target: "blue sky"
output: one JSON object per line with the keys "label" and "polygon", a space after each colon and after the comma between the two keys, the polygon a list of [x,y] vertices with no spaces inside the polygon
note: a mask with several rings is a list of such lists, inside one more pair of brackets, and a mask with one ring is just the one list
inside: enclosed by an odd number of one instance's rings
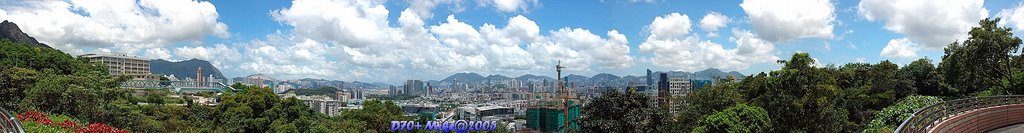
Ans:
{"label": "blue sky", "polygon": [[[551,1],[521,0],[453,0],[393,1],[361,0],[233,1],[143,0],[99,1],[69,0],[65,1],[18,1],[0,2],[0,18],[18,23],[25,32],[48,44],[71,54],[118,52],[156,59],[181,60],[196,58],[212,61],[228,78],[261,73],[284,79],[311,78],[397,83],[409,79],[440,79],[457,72],[476,72],[484,75],[501,74],[514,77],[526,74],[553,76],[551,68],[558,59],[570,65],[568,73],[591,76],[600,73],[623,75],[641,75],[645,69],[694,71],[713,68],[749,74],[777,69],[776,59],[787,59],[793,52],[808,52],[823,65],[890,60],[902,65],[923,57],[937,61],[941,59],[941,48],[953,40],[967,38],[964,34],[983,17],[1005,17],[1002,24],[1019,30],[1024,24],[1024,9],[1020,1],[990,1],[968,0],[940,1],[923,0],[889,1],[885,0],[843,1],[800,0],[786,1],[742,0],[709,1],[609,0]],[[704,18],[712,14],[728,17],[724,19]]]}

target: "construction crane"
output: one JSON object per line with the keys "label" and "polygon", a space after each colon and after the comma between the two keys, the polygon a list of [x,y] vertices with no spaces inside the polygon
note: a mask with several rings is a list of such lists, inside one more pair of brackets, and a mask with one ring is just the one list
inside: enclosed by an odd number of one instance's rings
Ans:
{"label": "construction crane", "polygon": [[570,120],[568,115],[569,113],[569,107],[568,103],[569,99],[579,99],[575,97],[570,97],[569,93],[571,93],[569,91],[563,82],[567,82],[568,81],[563,81],[561,74],[562,69],[566,67],[561,65],[561,61],[559,60],[557,65],[555,66],[556,68],[558,85],[561,92],[561,93],[565,94],[561,97],[562,99],[562,107],[563,111],[564,119],[563,131],[567,131],[569,127]]}

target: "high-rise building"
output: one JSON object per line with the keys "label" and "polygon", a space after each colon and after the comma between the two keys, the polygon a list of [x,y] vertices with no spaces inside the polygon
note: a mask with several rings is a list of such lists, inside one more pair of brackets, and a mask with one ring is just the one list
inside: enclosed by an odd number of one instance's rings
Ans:
{"label": "high-rise building", "polygon": [[206,82],[203,79],[203,72],[201,68],[202,67],[197,67],[196,81],[199,82]]}
{"label": "high-rise building", "polygon": [[692,85],[689,79],[679,78],[670,78],[668,82],[669,82],[669,90],[670,94],[669,101],[670,106],[671,106],[669,110],[670,113],[675,113],[677,109],[681,106],[682,106],[682,103],[677,103],[673,104],[672,101],[679,101],[673,99],[679,99],[689,94],[692,87]]}
{"label": "high-rise building", "polygon": [[651,87],[655,86],[654,85],[654,81],[655,82],[653,79],[652,71],[649,69],[647,69],[646,80],[646,86]]}
{"label": "high-rise building", "polygon": [[433,92],[433,88],[430,83],[427,83],[426,88],[428,89],[426,89],[424,94],[429,97]]}
{"label": "high-rise building", "polygon": [[90,63],[101,63],[107,66],[109,74],[114,75],[122,75],[129,76],[135,79],[146,79],[155,80],[159,79],[159,75],[154,75],[150,73],[150,68],[149,59],[132,56],[125,54],[103,53],[98,54],[85,54],[78,57],[84,57],[90,59]]}
{"label": "high-rise building", "polygon": [[398,87],[393,86],[389,86],[388,93],[388,95],[394,96],[396,95],[400,95],[401,93],[399,89],[396,88]]}
{"label": "high-rise building", "polygon": [[426,86],[423,81],[419,80],[407,80],[403,93],[407,95],[418,95],[425,94],[427,89]]}
{"label": "high-rise building", "polygon": [[660,73],[659,75],[658,90],[658,105],[664,109],[668,108],[670,93],[669,88],[669,84],[668,77],[667,73]]}

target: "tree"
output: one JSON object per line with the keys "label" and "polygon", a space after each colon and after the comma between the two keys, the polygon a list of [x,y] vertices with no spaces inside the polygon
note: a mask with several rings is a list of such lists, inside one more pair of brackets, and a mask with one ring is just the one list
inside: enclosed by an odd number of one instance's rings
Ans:
{"label": "tree", "polygon": [[700,90],[695,91],[683,97],[682,100],[674,101],[670,104],[681,104],[674,115],[676,119],[675,130],[680,130],[684,131],[691,130],[694,128],[698,121],[713,113],[721,111],[737,104],[746,103],[743,95],[738,92],[738,87],[741,83],[735,83],[730,80],[720,80],[714,85],[709,85]]}
{"label": "tree", "polygon": [[946,90],[940,90],[939,85],[939,81],[938,74],[935,67],[928,58],[923,58],[914,61],[908,65],[903,67],[900,71],[906,75],[910,80],[914,82],[913,87],[917,90],[917,94],[935,96],[951,93]]}
{"label": "tree", "polygon": [[374,131],[381,132],[390,131],[390,121],[407,121],[411,119],[404,116],[399,106],[391,101],[368,100],[363,102],[363,109],[345,111],[341,113],[340,117],[341,119],[356,120],[345,124],[358,125],[364,125],[363,128],[367,131]]}
{"label": "tree", "polygon": [[145,96],[146,100],[146,102],[153,104],[164,104],[164,97],[166,94],[159,90],[156,90],[152,91],[148,91]]}
{"label": "tree", "polygon": [[[1009,78],[1012,72],[1010,61],[1010,54],[1020,48],[1022,41],[1020,38],[1013,36],[1011,27],[998,27],[999,18],[991,19],[986,19],[979,21],[979,27],[973,27],[969,33],[969,38],[961,42],[954,42],[948,45],[944,50],[944,55],[938,67],[942,82],[941,86],[958,92],[958,95],[964,95],[992,89],[1000,89],[1011,86],[1001,86],[1003,81]],[[1022,87],[1014,87],[1014,91],[1018,90]],[[997,93],[1006,93],[1004,92],[994,92]]]}
{"label": "tree", "polygon": [[940,98],[932,96],[910,96],[900,100],[900,101],[895,104],[891,106],[885,108],[875,113],[875,117],[870,123],[862,132],[891,132],[904,120],[910,117],[915,111],[930,105],[935,104],[941,103],[942,101]]}
{"label": "tree", "polygon": [[653,132],[662,130],[668,128],[660,125],[668,121],[665,111],[649,103],[650,97],[638,93],[632,92],[604,91],[602,95],[592,100],[590,104],[585,105],[581,111],[581,116],[578,120],[582,132]]}
{"label": "tree", "polygon": [[216,107],[217,113],[221,117],[217,119],[218,123],[222,123],[223,127],[217,129],[218,131],[229,132],[260,132],[269,131],[269,127],[266,125],[270,125],[273,120],[264,112],[274,107],[280,100],[269,88],[263,87],[249,87],[245,92],[232,94],[228,94],[222,97],[222,102]]}
{"label": "tree", "polygon": [[23,68],[19,68],[17,67],[8,69],[7,67],[0,67],[0,108],[4,108],[10,110],[19,110],[18,105],[22,100],[25,96],[25,91],[34,85],[37,81],[36,77],[39,73],[34,70]]}
{"label": "tree", "polygon": [[741,103],[730,107],[722,111],[716,112],[703,118],[696,126],[696,128],[691,132],[698,133],[707,133],[705,132],[716,133],[726,132],[733,133],[744,133],[765,132],[772,127],[771,119],[770,118],[765,110],[759,107],[746,105]]}
{"label": "tree", "polygon": [[838,105],[843,103],[842,90],[835,86],[836,83],[834,71],[829,68],[817,68],[812,66],[813,60],[807,53],[796,53],[788,60],[778,61],[785,66],[780,70],[772,71],[765,81],[766,86],[763,94],[751,100],[753,105],[761,107],[768,111],[775,126],[773,129],[776,132],[838,132],[843,131],[847,125],[853,125],[848,121],[847,110]]}

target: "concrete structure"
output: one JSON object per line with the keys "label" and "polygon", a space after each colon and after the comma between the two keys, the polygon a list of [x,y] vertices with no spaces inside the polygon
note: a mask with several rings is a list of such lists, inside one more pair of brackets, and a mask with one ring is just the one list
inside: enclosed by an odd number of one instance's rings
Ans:
{"label": "concrete structure", "polygon": [[420,80],[407,80],[405,87],[403,91],[403,94],[410,95],[420,95],[426,93],[426,86],[424,82]]}
{"label": "concrete structure", "polygon": [[407,105],[402,105],[401,108],[404,113],[411,114],[431,113],[435,113],[439,112],[439,105],[435,104],[405,104]]}
{"label": "concrete structure", "polygon": [[400,89],[396,89],[398,88],[394,86],[389,86],[388,92],[388,96],[389,95],[393,96],[400,95],[402,94]]}
{"label": "concrete structure", "polygon": [[335,91],[336,99],[340,102],[347,102],[348,100],[353,98],[351,93],[350,92],[342,91],[337,91],[336,93]]}
{"label": "concrete structure", "polygon": [[671,96],[674,97],[680,97],[685,96],[685,95],[690,93],[693,86],[692,85],[690,81],[691,80],[680,78],[670,78],[668,82],[669,82],[669,91]]}
{"label": "concrete structure", "polygon": [[108,70],[111,75],[123,75],[132,77],[134,79],[141,79],[158,80],[160,75],[154,75],[150,73],[149,59],[142,58],[134,56],[130,56],[126,54],[104,53],[97,54],[85,54],[78,57],[84,57],[90,59],[90,63],[101,63],[106,65]]}
{"label": "concrete structure", "polygon": [[669,91],[670,97],[668,103],[670,105],[669,112],[674,114],[680,106],[684,106],[680,103],[676,103],[674,104],[671,102],[677,101],[681,101],[684,97],[690,93],[693,86],[692,85],[689,79],[677,78],[670,78],[668,82],[669,86]]}
{"label": "concrete structure", "polygon": [[325,114],[329,116],[336,116],[340,114],[339,111],[340,107],[344,106],[344,102],[340,102],[329,97],[325,96],[297,96],[293,94],[284,94],[280,97],[285,98],[294,97],[302,101],[306,105],[317,112]]}
{"label": "concrete structure", "polygon": [[493,121],[506,120],[513,120],[515,113],[514,108],[502,106],[490,105],[492,106],[472,107],[458,107],[458,116],[460,116],[460,119],[467,120]]}

